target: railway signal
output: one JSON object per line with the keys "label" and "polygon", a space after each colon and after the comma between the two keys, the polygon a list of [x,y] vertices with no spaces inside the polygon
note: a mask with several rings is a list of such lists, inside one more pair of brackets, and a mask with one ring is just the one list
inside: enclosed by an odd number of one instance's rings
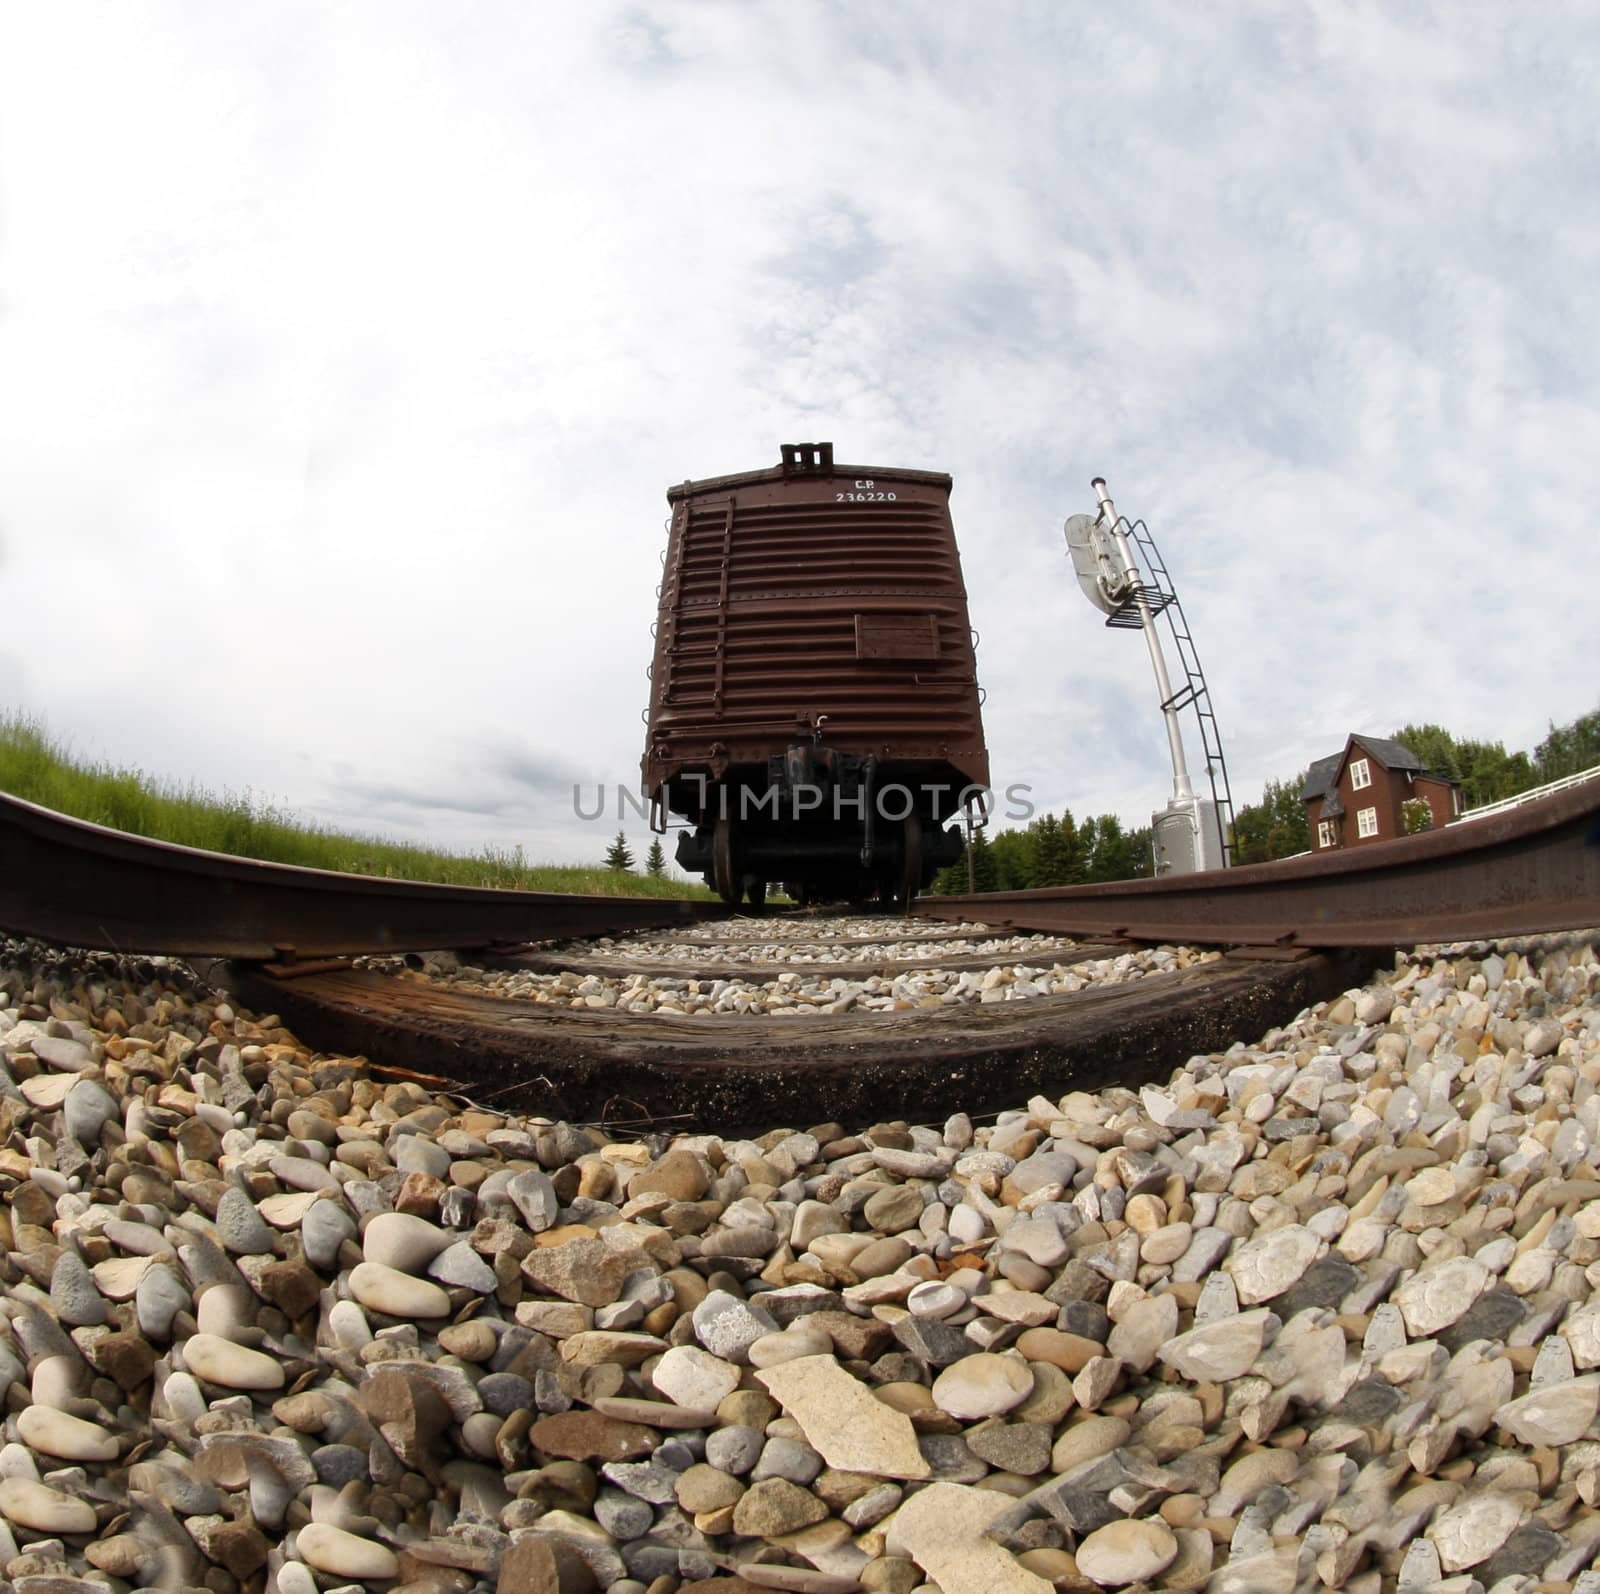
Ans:
{"label": "railway signal", "polygon": [[[1173,769],[1173,791],[1166,807],[1151,815],[1155,874],[1179,874],[1225,867],[1230,860],[1232,808],[1221,744],[1203,672],[1176,593],[1147,527],[1119,516],[1102,477],[1091,482],[1098,504],[1098,513],[1070,516],[1064,526],[1067,548],[1084,593],[1105,616],[1108,628],[1142,630],[1157,683]],[[1191,781],[1179,717],[1180,709],[1194,707],[1205,751],[1210,797],[1197,794]],[[1186,681],[1174,690],[1155,619],[1164,614]],[[1134,551],[1136,543],[1147,568],[1142,572]]]}

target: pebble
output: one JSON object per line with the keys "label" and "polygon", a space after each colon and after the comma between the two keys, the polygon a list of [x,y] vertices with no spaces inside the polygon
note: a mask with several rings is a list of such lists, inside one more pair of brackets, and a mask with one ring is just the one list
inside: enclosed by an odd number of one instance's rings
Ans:
{"label": "pebble", "polygon": [[77,1462],[105,1462],[115,1460],[120,1450],[115,1436],[97,1424],[49,1407],[34,1405],[22,1411],[16,1419],[18,1434],[28,1446],[49,1456]]}
{"label": "pebble", "polygon": [[386,1580],[396,1577],[400,1568],[399,1558],[384,1545],[329,1524],[313,1522],[298,1530],[297,1543],[298,1554],[315,1570],[339,1577],[361,1580]]}
{"label": "pebble", "polygon": [[1034,1388],[1034,1376],[1026,1361],[1019,1356],[980,1353],[961,1359],[943,1370],[932,1386],[933,1403],[948,1415],[967,1420],[995,1416],[1010,1411],[1028,1398]]}
{"label": "pebble", "polygon": [[1111,1522],[1087,1534],[1078,1546],[1075,1556],[1078,1572],[1103,1587],[1118,1587],[1148,1581],[1163,1572],[1177,1557],[1178,1543],[1171,1529],[1159,1517]]}
{"label": "pebble", "polygon": [[96,1515],[91,1505],[35,1480],[14,1476],[0,1477],[0,1515],[16,1527],[35,1532],[73,1534],[93,1533],[96,1528]]}
{"label": "pebble", "polygon": [[182,1351],[185,1365],[194,1376],[209,1383],[237,1390],[272,1390],[282,1387],[286,1379],[283,1365],[270,1354],[231,1342],[211,1333],[196,1333],[183,1342]]}
{"label": "pebble", "polygon": [[[475,1105],[300,1049],[286,1031],[218,1001],[179,969],[18,948],[0,966],[0,1049],[16,1068],[8,1240],[0,1365],[18,1389],[0,1461],[0,1512],[22,1545],[4,1567],[19,1594],[82,1594],[107,1576],[140,1587],[160,1573],[146,1551],[179,1523],[184,1583],[232,1594],[272,1568],[281,1594],[366,1581],[443,1594],[510,1579],[563,1594],[647,1594],[655,1579],[743,1581],[796,1594],[1040,1594],[1064,1588],[1287,1589],[1580,1590],[1600,1539],[1600,967],[1585,936],[1500,948],[1419,948],[1353,991],[1141,1088],[1035,1096],[996,1118],[628,1138]],[[1011,1000],[1189,965],[1181,948],[1073,965],[1067,944],[964,932],[995,955],[987,971],[893,970],[884,949],[951,950],[875,919],[818,926],[813,961],[875,963],[848,982],[760,961],[768,926],[739,920],[584,950],[585,957],[714,964],[737,942],[750,979],[549,975],[550,1000],[647,1010],[824,1012],[832,1005]]]}
{"label": "pebble", "polygon": [[353,1268],[349,1275],[349,1288],[354,1299],[363,1307],[399,1318],[439,1318],[448,1315],[450,1309],[449,1296],[439,1285],[412,1276],[394,1267],[367,1260]]}

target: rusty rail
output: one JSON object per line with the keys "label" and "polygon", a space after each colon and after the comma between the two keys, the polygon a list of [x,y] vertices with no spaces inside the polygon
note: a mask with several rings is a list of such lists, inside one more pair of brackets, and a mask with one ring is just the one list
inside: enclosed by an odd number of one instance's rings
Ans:
{"label": "rusty rail", "polygon": [[1157,941],[1281,948],[1386,947],[1600,927],[1600,782],[1599,778],[1490,818],[1459,822],[1441,830],[1321,855],[1190,875],[1092,885],[917,899],[913,912],[948,919],[979,919],[993,926]]}
{"label": "rusty rail", "polygon": [[142,838],[81,821],[0,793],[0,929],[69,945],[127,952],[217,956],[256,961],[456,948],[623,932],[686,923],[726,913],[721,903],[676,899],[597,897],[450,886],[343,874],[241,858]]}

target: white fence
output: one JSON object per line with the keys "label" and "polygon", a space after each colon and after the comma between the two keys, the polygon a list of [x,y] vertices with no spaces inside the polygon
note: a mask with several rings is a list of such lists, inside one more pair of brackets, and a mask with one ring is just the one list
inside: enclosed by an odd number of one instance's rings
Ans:
{"label": "white fence", "polygon": [[1462,823],[1492,816],[1504,812],[1562,790],[1573,787],[1600,776],[1600,764],[1589,769],[1493,803],[1464,812],[1452,823]]}

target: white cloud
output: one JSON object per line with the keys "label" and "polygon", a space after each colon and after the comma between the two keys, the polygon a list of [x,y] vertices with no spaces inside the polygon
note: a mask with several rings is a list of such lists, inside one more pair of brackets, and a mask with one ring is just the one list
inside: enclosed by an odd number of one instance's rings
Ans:
{"label": "white cloud", "polygon": [[1320,5],[1307,12],[806,6],[292,7],[219,12],[172,2],[100,9],[11,10],[0,28],[0,513],[11,591],[27,595],[0,683],[86,750],[218,784],[250,785],[318,814],[471,846],[525,841],[533,854],[596,856],[605,833],[500,784],[504,748],[613,782],[633,777],[668,482],[768,464],[781,440],[831,436],[843,459],[948,469],[972,598],[995,769],[1076,810],[1147,814],[1169,785],[1153,686],[1138,639],[1103,631],[1069,577],[1058,529],[1098,471],[1161,540],[1204,658],[1240,798],[1361,730],[1425,719],[1522,747],[1596,701],[1580,605],[1598,578],[1593,204],[1600,37],[1583,16]]}

